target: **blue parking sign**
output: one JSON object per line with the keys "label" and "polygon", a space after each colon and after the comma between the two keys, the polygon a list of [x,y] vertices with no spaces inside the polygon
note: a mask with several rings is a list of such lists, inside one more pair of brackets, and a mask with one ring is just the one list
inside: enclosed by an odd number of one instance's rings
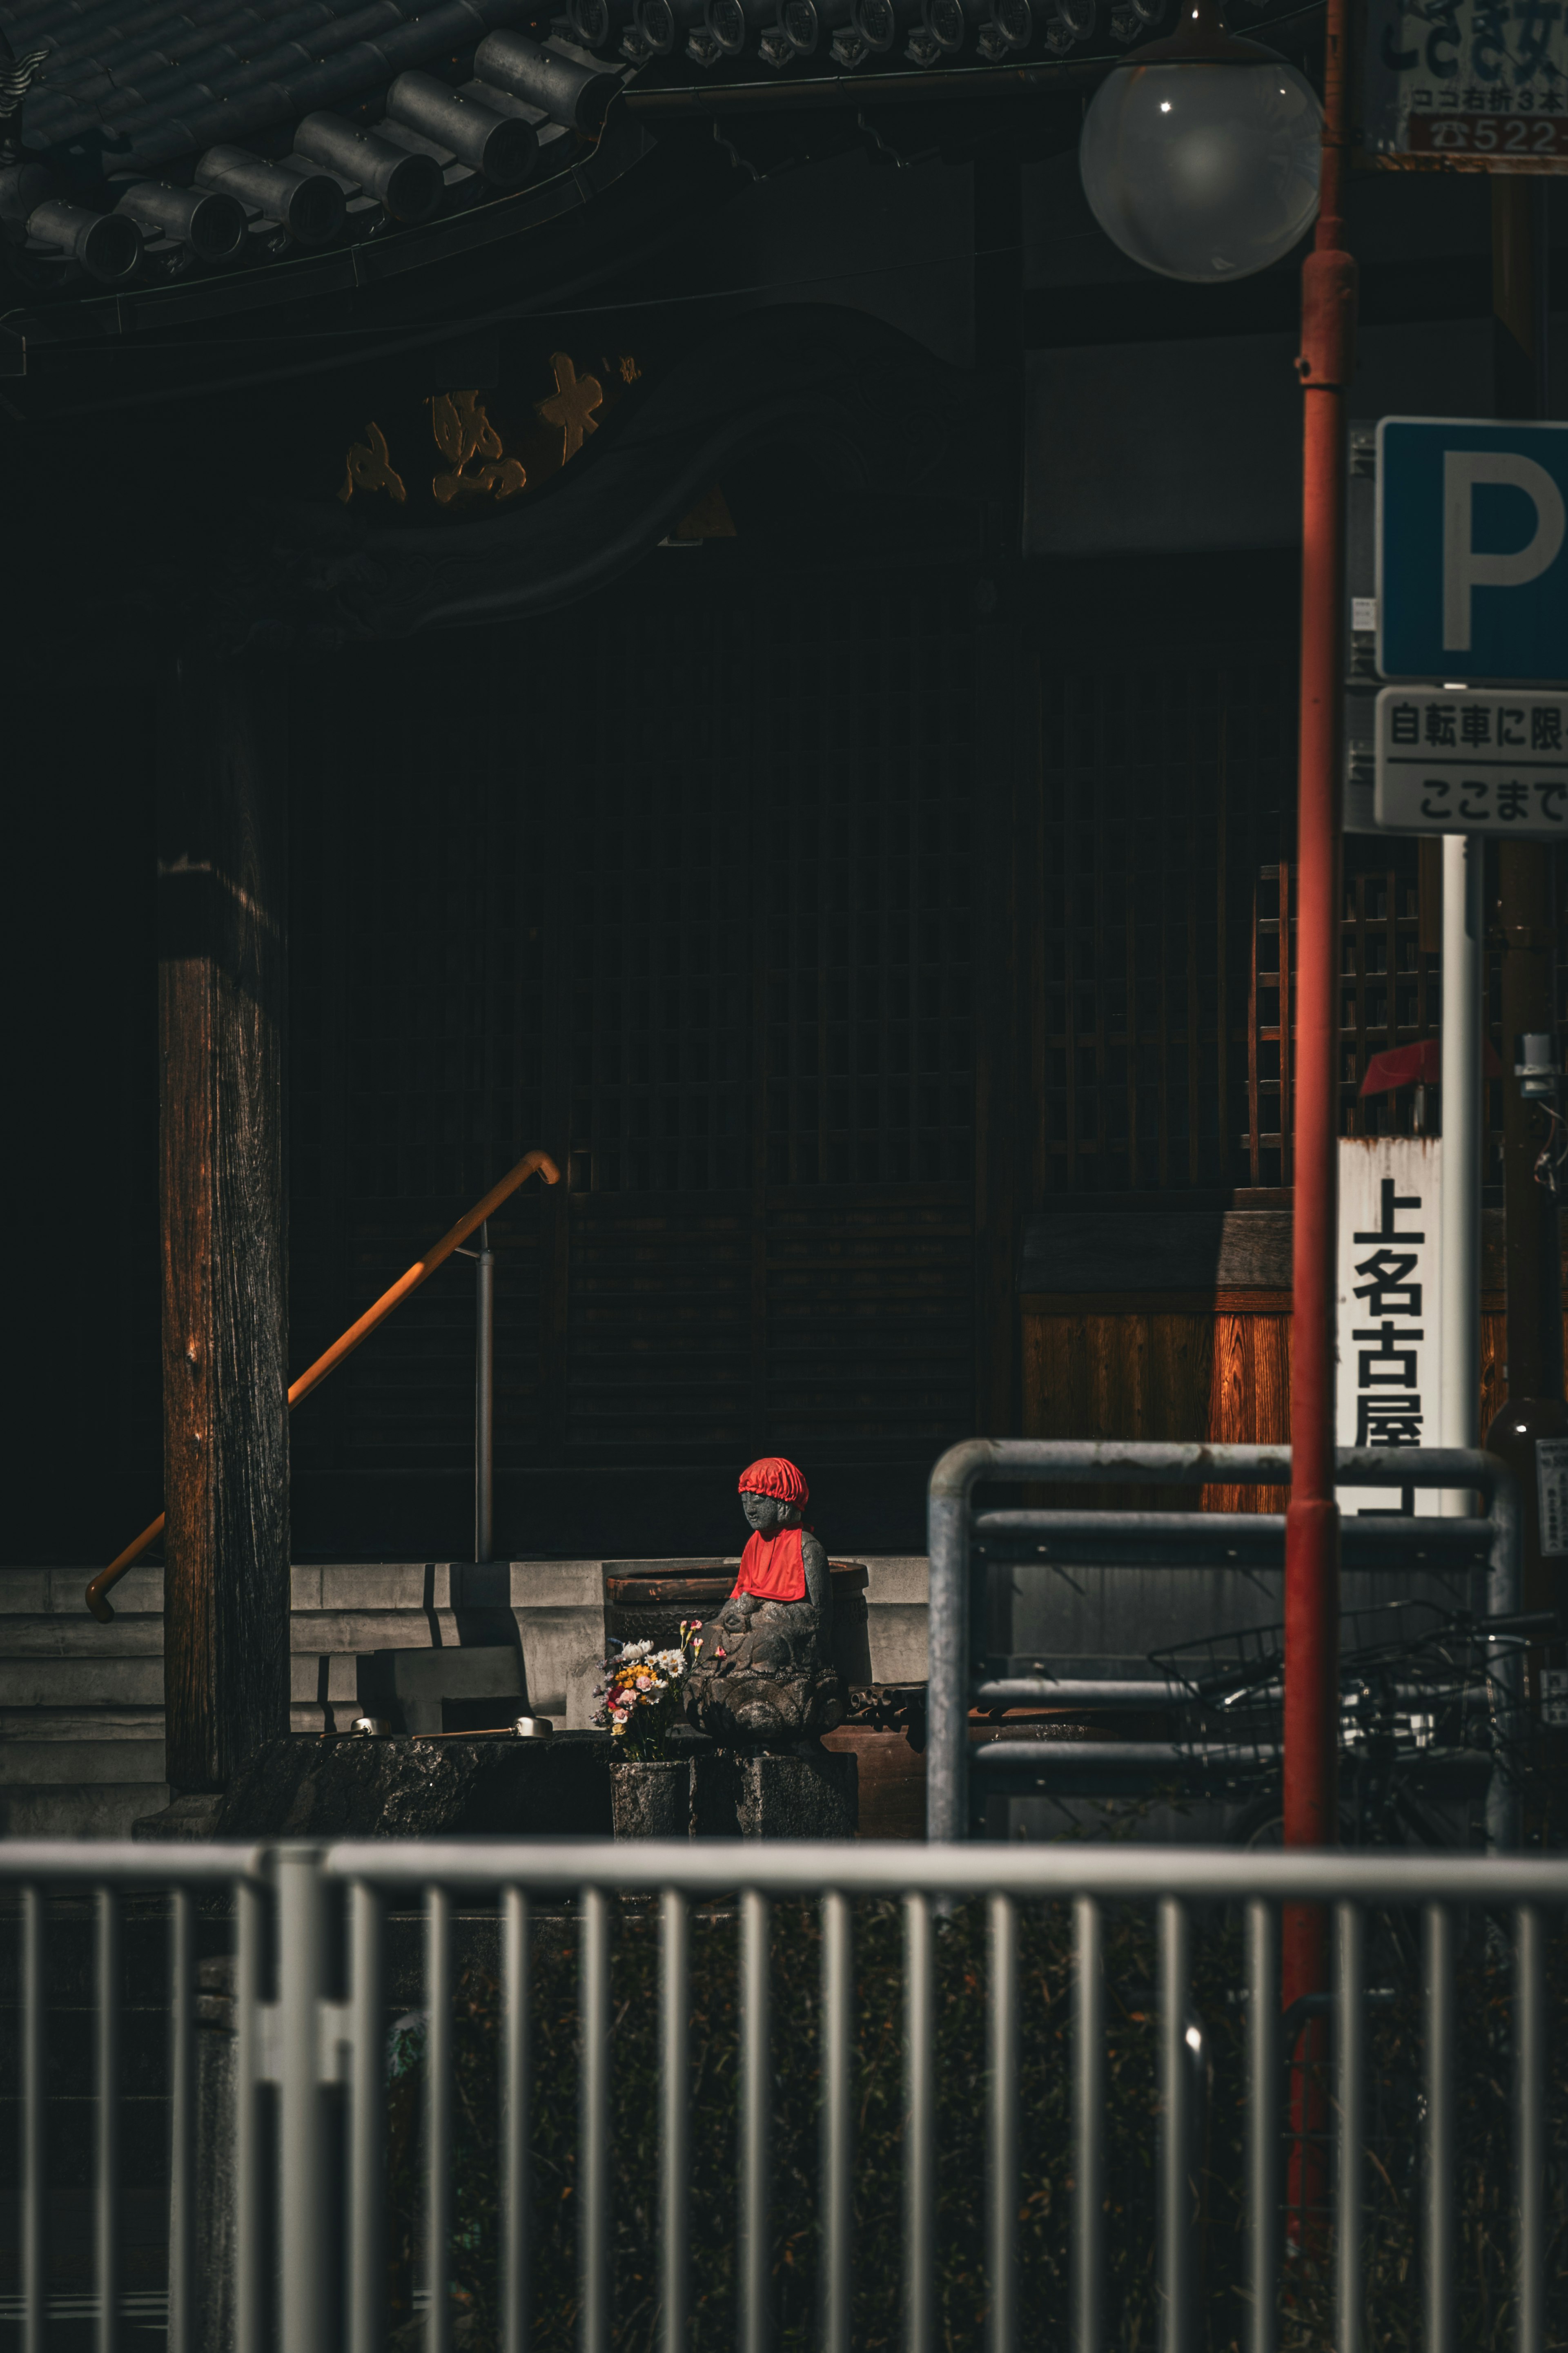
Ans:
{"label": "blue parking sign", "polygon": [[1377,427],[1377,665],[1384,678],[1472,683],[1562,685],[1568,677],[1568,424],[1387,417]]}

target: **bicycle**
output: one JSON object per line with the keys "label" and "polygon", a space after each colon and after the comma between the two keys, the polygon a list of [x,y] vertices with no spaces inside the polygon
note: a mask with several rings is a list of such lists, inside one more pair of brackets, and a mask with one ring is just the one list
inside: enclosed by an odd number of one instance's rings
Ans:
{"label": "bicycle", "polygon": [[[1561,1630],[1555,1611],[1487,1618],[1419,1600],[1403,1600],[1344,1614],[1341,1622],[1339,1746],[1348,1808],[1341,1813],[1342,1844],[1353,1848],[1419,1845],[1439,1852],[1454,1845],[1453,1833],[1430,1811],[1430,1797],[1466,1798],[1483,1792],[1497,1762],[1521,1783],[1530,1768],[1537,1724],[1521,1697],[1523,1652]],[[1274,1626],[1237,1630],[1149,1653],[1151,1662],[1186,1699],[1177,1701],[1173,1744],[1204,1768],[1207,1793],[1242,1799],[1230,1835],[1247,1849],[1281,1844],[1284,1629]]]}

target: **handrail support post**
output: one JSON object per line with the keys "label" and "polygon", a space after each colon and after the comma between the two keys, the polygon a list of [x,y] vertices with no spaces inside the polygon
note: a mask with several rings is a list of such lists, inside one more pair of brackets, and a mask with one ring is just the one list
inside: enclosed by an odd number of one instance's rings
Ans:
{"label": "handrail support post", "polygon": [[475,1474],[475,1562],[482,1564],[491,1560],[493,1546],[494,1461],[494,1254],[489,1243],[488,1220],[479,1229],[479,1248],[476,1257],[476,1437]]}

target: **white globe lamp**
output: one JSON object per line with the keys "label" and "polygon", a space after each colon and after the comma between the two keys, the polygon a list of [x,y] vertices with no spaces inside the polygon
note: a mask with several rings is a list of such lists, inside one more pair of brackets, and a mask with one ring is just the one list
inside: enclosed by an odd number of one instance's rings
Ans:
{"label": "white globe lamp", "polygon": [[1263,46],[1226,33],[1211,0],[1182,0],[1181,27],[1168,39],[1142,47],[1110,72],[1087,111],[1080,140],[1080,174],[1095,219],[1121,251],[1151,271],[1193,283],[1215,284],[1257,273],[1289,252],[1317,214],[1322,116],[1316,94],[1297,69]]}

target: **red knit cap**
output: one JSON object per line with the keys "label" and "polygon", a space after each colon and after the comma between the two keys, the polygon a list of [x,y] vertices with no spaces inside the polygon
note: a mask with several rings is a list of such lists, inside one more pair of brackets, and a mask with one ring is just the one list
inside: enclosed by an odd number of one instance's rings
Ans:
{"label": "red knit cap", "polygon": [[783,1458],[770,1457],[756,1461],[742,1473],[739,1482],[739,1492],[769,1495],[790,1504],[804,1504],[809,1498],[809,1490],[802,1473],[794,1463]]}

